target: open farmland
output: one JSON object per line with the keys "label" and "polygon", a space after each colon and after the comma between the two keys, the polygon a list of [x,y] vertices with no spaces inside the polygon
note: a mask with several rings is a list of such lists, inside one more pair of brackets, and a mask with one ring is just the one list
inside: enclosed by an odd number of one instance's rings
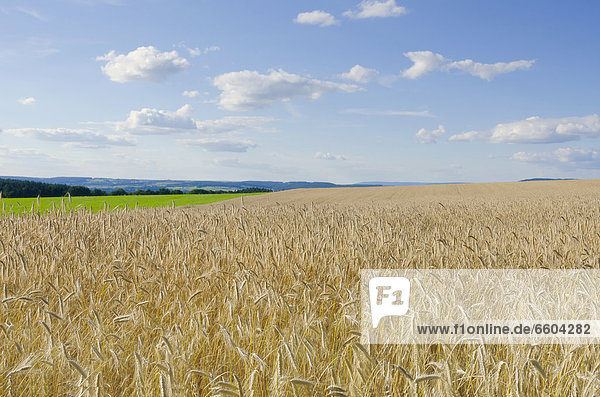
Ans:
{"label": "open farmland", "polygon": [[359,345],[359,269],[364,268],[579,268],[600,266],[600,181],[573,181],[373,188],[322,189],[289,191],[226,201],[205,206],[62,213],[0,217],[0,279],[3,287],[0,308],[0,395],[176,396],[180,395],[267,396],[436,396],[503,395],[592,396],[600,394],[600,351],[597,346],[492,345],[368,346]]}
{"label": "open farmland", "polygon": [[0,201],[2,213],[15,213],[20,214],[28,212],[33,213],[38,212],[80,210],[84,209],[93,211],[144,208],[201,205],[236,198],[242,196],[260,194],[262,193],[226,193],[224,194],[206,194],[160,195],[102,196],[66,197],[43,197],[38,199],[34,198],[5,198]]}

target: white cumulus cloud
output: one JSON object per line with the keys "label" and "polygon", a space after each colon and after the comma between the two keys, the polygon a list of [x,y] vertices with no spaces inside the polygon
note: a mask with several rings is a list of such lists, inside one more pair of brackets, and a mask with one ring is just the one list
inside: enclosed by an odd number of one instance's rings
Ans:
{"label": "white cumulus cloud", "polygon": [[16,100],[20,103],[24,105],[28,105],[33,104],[37,101],[36,100],[34,97],[26,97]]}
{"label": "white cumulus cloud", "polygon": [[236,138],[202,138],[200,139],[184,139],[176,141],[180,144],[191,146],[196,146],[200,147],[206,151],[213,152],[245,152],[249,149],[257,146],[253,141]]}
{"label": "white cumulus cloud", "polygon": [[102,70],[112,81],[123,83],[138,80],[145,80],[157,82],[163,81],[168,77],[189,67],[190,65],[186,59],[178,55],[177,51],[161,52],[153,46],[142,46],[126,54],[118,54],[113,50],[103,56],[95,58],[100,61],[106,61],[106,65],[102,66]]}
{"label": "white cumulus cloud", "polygon": [[166,134],[177,133],[200,134],[216,134],[235,133],[247,131],[268,132],[272,132],[275,130],[264,125],[275,120],[269,117],[253,116],[228,116],[221,119],[211,120],[197,120],[192,115],[192,108],[188,103],[175,111],[163,110],[151,108],[143,108],[140,110],[132,110],[125,121],[117,122],[109,122],[105,124],[113,124],[116,130],[126,130],[138,134]]}
{"label": "white cumulus cloud", "polygon": [[182,92],[182,96],[189,97],[189,98],[196,97],[200,95],[200,92],[196,90],[187,91],[187,90]]}
{"label": "white cumulus cloud", "polygon": [[353,81],[359,83],[366,83],[370,81],[372,77],[378,73],[376,69],[368,68],[362,66],[357,64],[351,68],[349,72],[344,73],[340,74],[341,78]]}
{"label": "white cumulus cloud", "polygon": [[117,123],[117,129],[125,129],[149,132],[160,133],[161,131],[168,132],[172,130],[189,130],[197,128],[195,120],[191,117],[192,109],[190,105],[186,104],[179,109],[175,111],[160,110],[152,108],[143,108],[140,110],[131,110],[128,117],[124,122]]}
{"label": "white cumulus cloud", "polygon": [[499,124],[490,130],[484,131],[470,131],[454,135],[449,138],[450,141],[462,141],[483,140],[492,143],[556,143],[576,140],[587,137],[595,137],[600,136],[600,117],[596,114],[582,117],[549,118],[531,117],[524,120],[515,121]]}
{"label": "white cumulus cloud", "polygon": [[343,156],[338,154],[333,154],[329,152],[316,152],[314,156],[315,159],[326,160],[333,160],[342,161],[347,159]]}
{"label": "white cumulus cloud", "polygon": [[325,27],[339,24],[339,21],[332,15],[324,11],[319,10],[315,10],[315,11],[299,13],[294,20],[296,23],[303,24],[320,25],[318,26]]}
{"label": "white cumulus cloud", "polygon": [[354,19],[360,19],[380,17],[381,18],[399,16],[407,13],[407,8],[397,5],[395,0],[387,0],[383,1],[371,0],[365,0],[358,4],[355,10],[349,10],[343,13],[344,16]]}
{"label": "white cumulus cloud", "polygon": [[463,71],[473,76],[489,81],[493,80],[498,75],[520,70],[526,70],[531,68],[535,62],[534,60],[521,60],[509,62],[501,62],[490,64],[479,63],[469,59],[458,61],[453,61],[440,54],[434,53],[430,51],[416,51],[403,53],[414,63],[411,67],[402,72],[403,77],[411,79],[416,79],[430,72],[438,70],[443,71],[449,71],[454,69]]}
{"label": "white cumulus cloud", "polygon": [[439,125],[436,129],[432,130],[428,130],[424,128],[420,129],[415,136],[416,136],[418,142],[423,144],[436,143],[438,138],[446,132],[444,125]]}
{"label": "white cumulus cloud", "polygon": [[224,109],[234,111],[248,111],[258,109],[272,104],[276,102],[287,102],[296,96],[311,100],[319,99],[323,94],[336,91],[353,92],[360,90],[358,86],[351,84],[345,84],[308,78],[295,74],[288,73],[281,70],[272,70],[267,74],[260,74],[259,72],[246,70],[238,72],[227,73],[216,77],[213,81],[214,86],[222,91],[219,98],[219,106]]}
{"label": "white cumulus cloud", "polygon": [[402,72],[402,76],[411,79],[416,79],[432,71],[440,69],[448,62],[441,54],[436,54],[430,51],[417,51],[413,52],[408,52],[403,54],[410,59],[414,63],[411,67]]}

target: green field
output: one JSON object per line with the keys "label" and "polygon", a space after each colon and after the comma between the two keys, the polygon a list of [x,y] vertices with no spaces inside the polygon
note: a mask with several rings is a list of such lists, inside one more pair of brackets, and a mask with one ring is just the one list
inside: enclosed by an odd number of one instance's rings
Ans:
{"label": "green field", "polygon": [[35,198],[2,198],[0,201],[0,213],[14,213],[18,214],[34,212],[34,213],[61,210],[74,210],[83,209],[92,210],[95,212],[105,209],[115,210],[129,208],[146,208],[180,206],[198,205],[205,204],[251,195],[261,194],[263,193],[233,193],[229,194],[195,194],[173,195],[108,196],[80,197],[56,197],[48,198],[44,197],[39,199]]}

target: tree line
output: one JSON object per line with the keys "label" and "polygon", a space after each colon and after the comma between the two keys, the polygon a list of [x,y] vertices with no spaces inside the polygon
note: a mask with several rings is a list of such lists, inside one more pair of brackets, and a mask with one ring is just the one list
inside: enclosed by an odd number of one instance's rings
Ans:
{"label": "tree line", "polygon": [[197,194],[214,194],[237,193],[255,193],[270,192],[273,190],[261,188],[248,188],[231,191],[200,189],[196,188],[186,192],[179,189],[173,189],[161,188],[157,190],[146,189],[146,190],[139,189],[133,192],[129,192],[121,188],[108,192],[100,189],[93,189],[83,186],[72,186],[64,184],[51,184],[39,182],[27,181],[8,179],[0,179],[0,189],[1,197],[6,198],[55,197],[70,195],[71,196],[102,196],[149,195]]}

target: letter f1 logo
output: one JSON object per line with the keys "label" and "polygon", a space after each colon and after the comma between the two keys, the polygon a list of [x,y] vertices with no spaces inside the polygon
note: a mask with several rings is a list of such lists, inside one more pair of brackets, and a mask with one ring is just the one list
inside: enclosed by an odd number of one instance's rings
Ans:
{"label": "letter f1 logo", "polygon": [[380,321],[383,317],[390,316],[400,316],[404,315],[408,312],[410,292],[410,281],[404,277],[374,277],[369,282],[369,289],[371,313],[373,328],[377,328]]}

